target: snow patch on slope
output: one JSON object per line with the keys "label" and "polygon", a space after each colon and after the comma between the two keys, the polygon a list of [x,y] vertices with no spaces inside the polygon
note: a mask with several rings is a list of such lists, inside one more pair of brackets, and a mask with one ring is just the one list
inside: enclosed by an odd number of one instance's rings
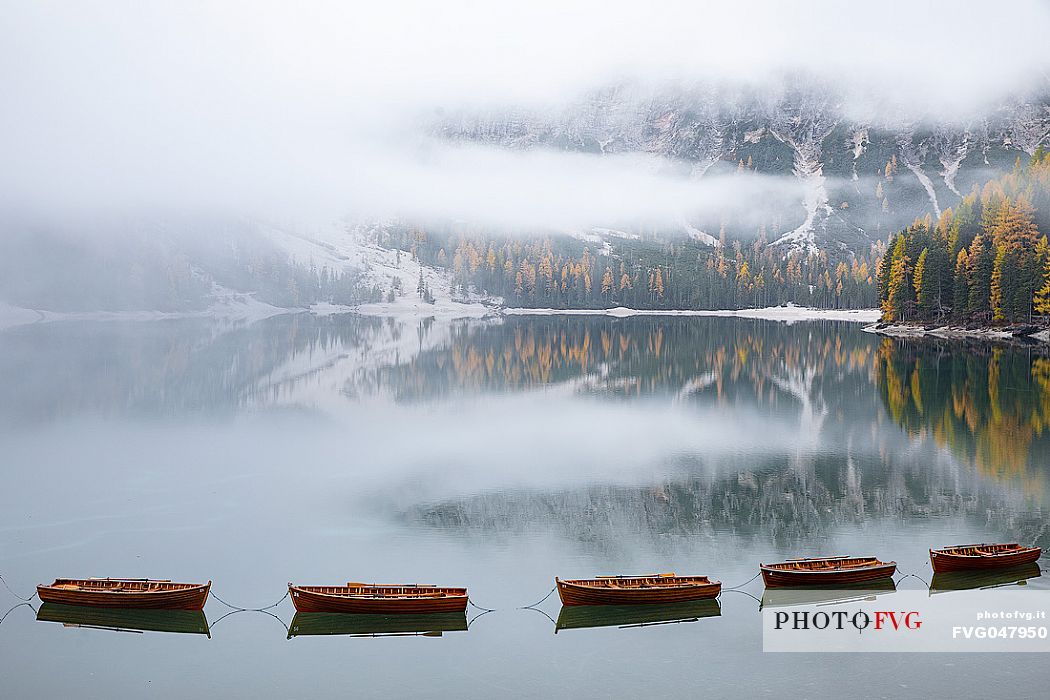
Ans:
{"label": "snow patch on slope", "polygon": [[681,224],[690,238],[708,246],[717,247],[721,245],[720,240],[703,231],[696,228],[686,221],[682,219]]}
{"label": "snow patch on slope", "polygon": [[828,203],[829,198],[826,188],[821,166],[817,165],[813,171],[807,174],[801,174],[796,170],[796,175],[802,180],[805,187],[804,199],[802,203],[806,211],[806,218],[800,226],[775,240],[772,245],[785,245],[797,248],[810,252],[817,252],[816,235],[818,217],[825,219],[831,215],[833,210]]}
{"label": "snow patch on slope", "polygon": [[[502,299],[469,294],[465,296],[457,295],[454,291],[450,276],[446,271],[431,267],[412,259],[410,254],[383,248],[373,244],[365,244],[360,247],[360,254],[366,262],[365,279],[386,292],[395,286],[395,279],[400,281],[401,293],[396,293],[393,300],[361,305],[354,310],[359,313],[370,315],[406,317],[477,318],[493,313],[491,306],[502,303]],[[434,303],[425,302],[416,291],[421,277],[434,299]]]}
{"label": "snow patch on slope", "polygon": [[922,168],[922,162],[926,149],[925,145],[916,146],[913,134],[905,133],[898,138],[898,144],[902,160],[907,168],[915,175],[926,191],[937,218],[941,217],[941,210],[932,181]]}
{"label": "snow patch on slope", "polygon": [[1027,103],[1020,107],[1009,127],[1008,135],[1005,141],[1007,145],[1015,144],[1031,157],[1039,147],[1050,143],[1050,105]]}
{"label": "snow patch on slope", "polygon": [[825,230],[827,220],[832,214],[822,169],[822,144],[838,123],[838,119],[822,109],[821,105],[810,103],[803,96],[790,112],[785,112],[781,104],[772,115],[774,123],[769,128],[770,133],[778,140],[792,148],[794,152],[793,174],[802,182],[804,189],[803,205],[806,212],[806,218],[800,226],[777,239],[772,245],[785,245],[813,252],[817,251],[816,238],[817,230]]}
{"label": "snow patch on slope", "polygon": [[854,160],[858,160],[864,152],[869,141],[869,132],[867,128],[856,128],[851,134],[851,150]]}
{"label": "snow patch on slope", "polygon": [[[387,224],[380,223],[370,226],[354,226],[344,223],[336,223],[309,233],[293,232],[271,227],[263,230],[273,242],[299,261],[321,267],[325,265],[356,274],[363,287],[379,287],[384,301],[351,307],[317,304],[310,311],[325,314],[352,310],[367,315],[410,317],[474,318],[491,313],[491,306],[501,304],[503,299],[472,294],[456,294],[447,270],[432,267],[412,259],[411,253],[381,247],[375,243]],[[434,303],[425,302],[416,291],[421,277],[434,299]],[[392,289],[395,297],[388,299]]]}
{"label": "snow patch on slope", "polygon": [[856,161],[861,157],[870,141],[868,128],[864,127],[857,127],[850,133],[850,139],[848,143],[849,149],[853,155],[852,180],[855,181],[859,180]]}
{"label": "snow patch on slope", "polygon": [[628,240],[637,240],[641,238],[640,235],[613,229],[598,227],[592,227],[592,231],[599,235]]}
{"label": "snow patch on slope", "polygon": [[969,151],[969,131],[961,134],[954,134],[945,129],[940,129],[936,137],[936,142],[938,149],[938,159],[942,166],[940,174],[948,189],[960,198],[964,197],[957,188],[955,183],[955,179],[962,163]]}

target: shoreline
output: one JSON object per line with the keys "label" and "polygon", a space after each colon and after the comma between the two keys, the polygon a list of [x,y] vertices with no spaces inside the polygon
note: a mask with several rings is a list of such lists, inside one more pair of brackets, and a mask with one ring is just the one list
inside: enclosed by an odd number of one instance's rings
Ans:
{"label": "shoreline", "polygon": [[824,320],[871,324],[879,319],[878,309],[823,309],[791,305],[737,310],[639,309],[616,307],[605,309],[567,309],[504,307],[476,302],[466,303],[445,300],[434,305],[401,299],[391,304],[385,302],[348,306],[319,303],[304,309],[275,307],[250,299],[240,298],[231,303],[219,303],[206,310],[183,312],[140,311],[124,312],[61,312],[33,310],[0,303],[0,330],[30,324],[69,321],[147,321],[193,318],[210,318],[220,321],[234,321],[251,322],[272,316],[291,313],[310,313],[316,316],[352,313],[364,316],[402,318],[434,318],[445,321],[471,319],[489,319],[507,316],[603,316],[614,318],[626,318],[643,316],[686,317],[732,317],[775,321],[787,323]]}
{"label": "shoreline", "polygon": [[40,310],[11,306],[0,301],[0,331],[21,326],[48,323],[73,322],[142,322],[191,319],[207,319],[224,322],[252,323],[275,316],[291,313],[302,313],[305,309],[287,309],[260,302],[246,295],[242,298],[217,302],[203,310],[174,312],[151,310],[127,311],[93,311],[75,312]]}
{"label": "shoreline", "polygon": [[505,315],[593,315],[623,318],[638,316],[726,317],[733,317],[786,322],[822,320],[844,321],[862,323],[871,323],[879,318],[880,312],[876,309],[824,309],[789,305],[781,306],[734,310],[708,310],[632,309],[624,307],[615,307],[607,309],[561,309],[512,307],[501,309],[499,313]]}
{"label": "shoreline", "polygon": [[929,337],[950,340],[976,340],[996,342],[1013,342],[1022,343],[1031,341],[1046,343],[1050,343],[1050,327],[1033,332],[1017,333],[1018,326],[1010,327],[990,327],[970,328],[947,325],[934,327],[904,323],[888,324],[877,322],[865,326],[862,331],[876,335],[895,338],[918,338]]}
{"label": "shoreline", "polygon": [[475,302],[468,303],[444,300],[432,305],[413,301],[409,303],[403,299],[390,303],[384,302],[350,306],[315,305],[310,312],[321,315],[336,313],[354,313],[366,316],[405,318],[422,318],[431,317],[447,320],[493,318],[505,316],[603,316],[613,318],[626,318],[640,316],[690,317],[734,317],[790,323],[808,321],[828,320],[870,324],[877,321],[881,313],[878,309],[824,309],[792,305],[732,310],[676,309],[639,309],[616,307],[602,309],[509,307]]}

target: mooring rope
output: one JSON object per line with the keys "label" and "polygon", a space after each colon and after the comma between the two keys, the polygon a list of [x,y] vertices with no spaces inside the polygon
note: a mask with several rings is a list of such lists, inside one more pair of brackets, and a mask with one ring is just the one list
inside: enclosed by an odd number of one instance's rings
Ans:
{"label": "mooring rope", "polygon": [[761,599],[746,591],[736,589],[736,588],[723,589],[725,590],[722,592],[736,593],[745,595],[751,598],[756,601],[761,605],[762,601]]}
{"label": "mooring rope", "polygon": [[1,574],[0,576],[0,582],[3,582],[5,588],[14,596],[20,600],[26,603],[33,599],[34,596],[37,596],[35,591],[31,596],[27,597],[23,597],[19,595],[11,588]]}
{"label": "mooring rope", "polygon": [[720,590],[725,591],[735,591],[747,585],[753,581],[761,575],[761,571],[743,583],[736,586],[728,587],[724,587]]}
{"label": "mooring rope", "polygon": [[[276,607],[288,597],[289,593],[286,591],[284,595],[275,603],[264,607],[256,608],[249,608],[233,605],[227,602],[212,592],[209,596],[226,606],[235,612],[266,612]],[[229,613],[223,616],[226,617]]]}
{"label": "mooring rope", "polygon": [[557,589],[557,587],[554,587],[542,598],[536,602],[530,605],[524,606],[518,609],[536,609],[536,607],[546,601]]}
{"label": "mooring rope", "polygon": [[928,588],[930,588],[930,583],[916,574],[917,573],[910,573],[902,575],[895,585],[898,585],[908,578],[915,578],[924,584]]}
{"label": "mooring rope", "polygon": [[483,613],[495,612],[497,610],[493,609],[486,608],[475,603],[468,596],[468,603],[475,608],[479,610],[483,611]]}

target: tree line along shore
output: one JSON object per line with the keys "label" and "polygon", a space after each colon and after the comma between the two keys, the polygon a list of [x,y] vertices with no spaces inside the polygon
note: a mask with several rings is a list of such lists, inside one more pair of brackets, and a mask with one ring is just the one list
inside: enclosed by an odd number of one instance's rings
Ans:
{"label": "tree line along shore", "polygon": [[1012,171],[989,181],[979,190],[975,187],[955,209],[946,209],[935,223],[927,216],[892,237],[887,252],[878,263],[876,278],[883,327],[902,326],[996,332],[1015,335],[1033,335],[1050,323],[1050,247],[1047,236],[1050,231],[1050,153],[1040,147],[1026,166],[1019,162]]}

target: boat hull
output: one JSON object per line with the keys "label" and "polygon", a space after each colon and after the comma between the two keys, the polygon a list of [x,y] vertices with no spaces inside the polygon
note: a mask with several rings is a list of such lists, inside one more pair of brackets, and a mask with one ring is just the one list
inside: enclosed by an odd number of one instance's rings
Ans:
{"label": "boat hull", "polygon": [[341,587],[306,587],[289,585],[289,594],[297,612],[325,613],[384,614],[416,614],[464,612],[467,605],[467,595],[464,589],[459,589],[462,593],[423,595],[416,597],[396,597],[380,595],[353,595],[346,592],[340,593]]}
{"label": "boat hull", "polygon": [[946,550],[930,550],[930,556],[931,564],[935,573],[943,573],[959,571],[984,571],[1022,566],[1036,562],[1041,556],[1041,548],[1031,547],[1002,553],[991,556],[978,556],[959,554]]}
{"label": "boat hull", "polygon": [[167,582],[158,583],[159,588],[152,590],[135,590],[140,584],[135,581],[132,589],[108,588],[114,583],[103,580],[60,580],[51,585],[41,585],[36,588],[41,602],[75,606],[128,609],[177,610],[202,610],[206,602],[212,584],[171,584]]}
{"label": "boat hull", "polygon": [[721,592],[721,582],[691,583],[676,585],[664,585],[645,588],[619,588],[594,584],[582,584],[569,581],[556,580],[557,588],[562,604],[566,606],[629,605],[663,605],[716,598]]}
{"label": "boat hull", "polygon": [[830,587],[868,582],[892,577],[896,571],[895,562],[877,564],[872,566],[838,570],[817,571],[805,570],[785,570],[763,566],[761,570],[763,581],[767,588],[784,587]]}

